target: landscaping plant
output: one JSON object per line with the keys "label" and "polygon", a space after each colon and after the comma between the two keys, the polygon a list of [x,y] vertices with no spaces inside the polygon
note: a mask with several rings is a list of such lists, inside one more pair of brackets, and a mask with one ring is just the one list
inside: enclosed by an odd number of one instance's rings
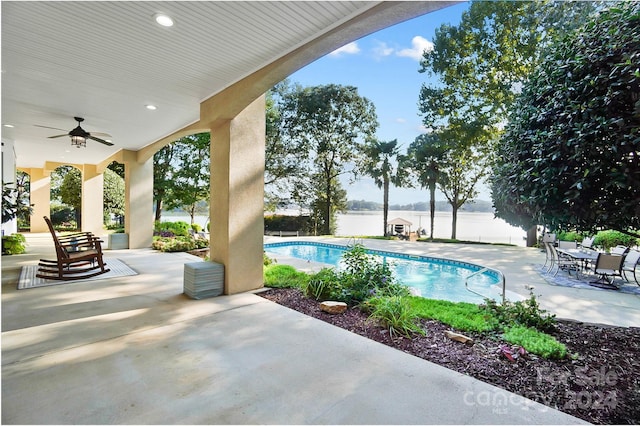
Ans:
{"label": "landscaping plant", "polygon": [[369,299],[366,303],[366,309],[371,312],[370,318],[377,320],[384,325],[388,329],[391,336],[402,335],[410,338],[413,333],[424,335],[426,334],[420,326],[419,318],[415,311],[411,308],[409,301],[404,297],[400,296],[383,296]]}
{"label": "landscaping plant", "polygon": [[503,304],[499,304],[495,300],[489,299],[485,299],[485,304],[481,306],[489,314],[497,319],[501,324],[512,325],[520,325],[534,328],[543,332],[549,332],[554,330],[556,322],[555,315],[547,314],[546,310],[541,309],[534,295],[532,293],[529,298],[523,301],[517,301],[515,302],[507,301]]}
{"label": "landscaping plant", "polygon": [[508,342],[525,348],[528,352],[536,354],[549,359],[562,359],[566,357],[567,353],[567,349],[565,345],[557,341],[554,337],[544,333],[534,328],[519,325],[517,326],[508,327],[502,337]]}
{"label": "landscaping plant", "polygon": [[2,236],[2,254],[12,255],[15,254],[21,254],[25,253],[26,249],[26,240],[24,235],[15,233],[15,234],[4,236]]}
{"label": "landscaping plant", "polygon": [[309,275],[303,272],[296,270],[293,266],[286,265],[270,264],[264,268],[264,285],[268,287],[277,288],[302,288],[309,280]]}

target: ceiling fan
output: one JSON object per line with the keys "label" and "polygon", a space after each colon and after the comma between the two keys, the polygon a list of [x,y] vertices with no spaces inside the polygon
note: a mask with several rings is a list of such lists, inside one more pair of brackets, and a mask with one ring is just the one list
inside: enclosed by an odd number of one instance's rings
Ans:
{"label": "ceiling fan", "polygon": [[[100,138],[95,135],[106,137],[111,137],[111,135],[104,133],[96,133],[98,132],[90,133],[88,132],[81,127],[80,123],[84,121],[84,118],[78,117],[73,118],[78,122],[78,126],[67,133],[59,135],[51,136],[48,138],[57,138],[67,136],[71,137],[71,142],[72,146],[81,147],[86,147],[86,142],[88,138],[108,146],[112,146],[114,144],[106,140]],[[56,128],[36,125],[37,127],[50,128],[50,129],[63,130]]]}

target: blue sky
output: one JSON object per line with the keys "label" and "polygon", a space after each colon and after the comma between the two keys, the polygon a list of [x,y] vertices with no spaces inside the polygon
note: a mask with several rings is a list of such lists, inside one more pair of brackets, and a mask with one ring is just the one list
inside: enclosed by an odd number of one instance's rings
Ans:
{"label": "blue sky", "polygon": [[[411,142],[424,131],[418,108],[419,95],[422,84],[428,81],[428,75],[418,72],[421,53],[425,48],[430,48],[436,29],[443,23],[458,25],[462,14],[468,7],[469,3],[460,3],[377,32],[356,41],[325,56],[290,76],[290,80],[306,86],[322,85],[331,83],[355,86],[361,96],[368,98],[375,106],[380,126],[377,132],[378,139],[385,141],[398,139],[401,151],[405,151]],[[343,181],[349,199],[356,200],[382,201],[382,191],[376,187],[371,179],[363,178],[359,182],[349,185],[347,179]],[[428,201],[428,194],[426,190],[392,188],[390,192],[390,204],[406,204],[414,202]],[[485,189],[479,198],[489,200],[488,194]],[[444,196],[440,194],[438,198],[443,200]]]}

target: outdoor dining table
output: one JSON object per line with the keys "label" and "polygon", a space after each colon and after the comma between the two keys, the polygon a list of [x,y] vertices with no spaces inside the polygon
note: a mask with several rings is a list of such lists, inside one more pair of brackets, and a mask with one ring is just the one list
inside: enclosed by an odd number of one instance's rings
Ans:
{"label": "outdoor dining table", "polygon": [[563,255],[569,257],[574,260],[582,262],[581,263],[583,271],[588,269],[589,263],[597,261],[600,252],[595,250],[585,249],[563,249],[557,248],[556,250],[559,255]]}

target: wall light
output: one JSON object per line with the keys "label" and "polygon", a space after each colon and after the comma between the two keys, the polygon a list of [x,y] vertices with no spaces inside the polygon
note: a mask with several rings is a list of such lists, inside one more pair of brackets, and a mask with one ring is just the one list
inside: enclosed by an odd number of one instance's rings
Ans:
{"label": "wall light", "polygon": [[148,104],[144,106],[149,110],[153,110],[152,111],[157,109],[156,105]]}

